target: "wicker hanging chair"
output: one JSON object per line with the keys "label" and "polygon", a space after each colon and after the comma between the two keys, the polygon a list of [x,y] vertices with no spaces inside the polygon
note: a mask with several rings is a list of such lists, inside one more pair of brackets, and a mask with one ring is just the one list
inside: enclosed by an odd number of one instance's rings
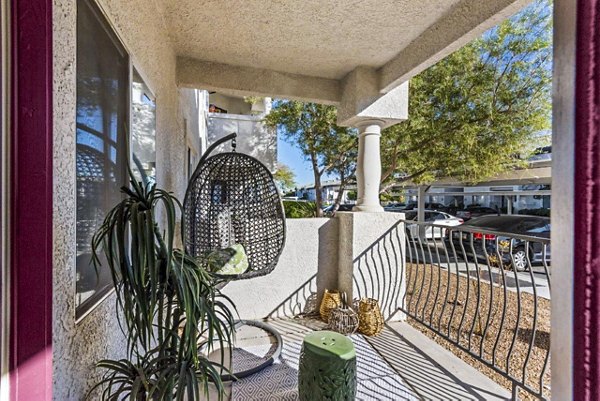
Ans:
{"label": "wicker hanging chair", "polygon": [[[199,256],[208,252],[237,244],[243,245],[248,259],[248,270],[236,276],[227,276],[228,279],[248,279],[269,274],[275,267],[283,249],[285,241],[285,217],[281,200],[271,173],[260,161],[248,155],[235,151],[235,134],[231,134],[214,143],[204,154],[190,180],[184,201],[184,214],[183,219],[185,248],[190,255]],[[222,153],[209,157],[212,150],[221,144],[231,140],[234,148],[232,152]]]}
{"label": "wicker hanging chair", "polygon": [[[250,156],[235,151],[235,132],[219,140],[209,147],[200,160],[189,182],[183,205],[183,234],[186,251],[193,256],[198,256],[237,244],[243,245],[248,261],[248,269],[241,274],[220,276],[224,281],[246,279],[267,275],[275,268],[285,243],[285,217],[282,203],[271,173],[261,162]],[[250,375],[272,364],[278,357],[281,352],[283,342],[277,330],[263,322],[242,320],[235,325],[250,325],[269,332],[275,339],[273,352],[258,365],[244,371],[222,376],[222,380],[236,380]],[[218,146],[228,141],[232,142],[233,151],[210,156],[210,153]]]}

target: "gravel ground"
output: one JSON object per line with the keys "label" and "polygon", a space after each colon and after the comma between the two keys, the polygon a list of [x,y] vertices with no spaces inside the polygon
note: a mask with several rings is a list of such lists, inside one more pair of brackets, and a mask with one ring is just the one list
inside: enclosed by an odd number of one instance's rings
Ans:
{"label": "gravel ground", "polygon": [[[409,312],[425,323],[424,325],[409,317],[409,323],[426,335],[450,350],[462,359],[507,388],[512,389],[512,382],[448,341],[424,326],[430,326],[446,335],[466,349],[490,362],[495,359],[494,365],[504,372],[508,372],[517,382],[523,381],[536,392],[541,388],[545,397],[550,398],[550,362],[549,358],[550,338],[550,300],[538,297],[537,304],[532,294],[508,291],[504,292],[501,275],[493,286],[493,292],[490,284],[454,274],[434,266],[407,264],[407,289],[406,304]],[[538,398],[527,392],[520,390],[520,399],[533,400]],[[506,271],[506,275],[513,275],[513,271]],[[533,325],[536,314],[537,318],[535,329]],[[540,375],[544,379],[540,385]]]}

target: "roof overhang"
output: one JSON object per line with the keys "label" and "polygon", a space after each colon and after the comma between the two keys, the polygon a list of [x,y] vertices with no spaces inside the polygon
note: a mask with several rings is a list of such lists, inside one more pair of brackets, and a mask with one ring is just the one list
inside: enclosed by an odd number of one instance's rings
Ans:
{"label": "roof overhang", "polygon": [[408,96],[407,82],[413,76],[480,35],[527,4],[528,0],[366,0],[357,2],[344,0],[288,0],[266,3],[259,0],[247,0],[228,7],[228,2],[203,0],[165,0],[165,19],[177,56],[177,81],[180,86],[207,89],[235,95],[259,95],[319,102],[338,106],[340,123],[349,125],[361,118],[378,118],[390,123],[407,118]]}
{"label": "roof overhang", "polygon": [[[492,186],[534,185],[550,185],[552,181],[552,170],[550,166],[533,167],[508,171],[489,178],[484,181],[473,184],[466,183],[452,178],[443,178],[427,185],[431,187],[448,187],[481,186],[485,187]],[[418,185],[412,182],[406,182],[401,187],[417,187]]]}

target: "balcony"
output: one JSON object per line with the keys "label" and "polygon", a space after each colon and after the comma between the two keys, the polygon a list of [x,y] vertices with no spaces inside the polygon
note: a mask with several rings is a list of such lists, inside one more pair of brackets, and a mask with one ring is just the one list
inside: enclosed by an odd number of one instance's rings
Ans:
{"label": "balcony", "polygon": [[[372,242],[353,259],[353,284],[354,298],[371,297],[378,299],[387,321],[384,331],[374,338],[354,333],[352,338],[357,349],[358,377],[358,398],[371,400],[454,399],[550,399],[550,243],[547,238],[503,233],[457,226],[453,227],[399,220]],[[297,399],[297,366],[301,341],[306,333],[327,327],[318,318],[318,297],[325,272],[320,271],[326,261],[322,260],[317,273],[278,304],[279,293],[271,291],[269,298],[260,301],[261,305],[277,305],[265,318],[281,332],[284,341],[283,352],[274,365],[261,372],[229,385],[229,395],[231,400],[260,400],[270,394],[271,399]],[[269,343],[267,336],[242,330],[238,335],[238,348],[233,355],[233,368],[261,357]],[[316,232],[321,242],[331,235],[335,217],[317,229],[310,229],[307,221],[288,220],[289,235],[296,241],[303,231],[307,237]],[[280,277],[290,277],[290,272],[274,273],[270,279],[276,286],[286,286]],[[301,250],[308,265],[312,252],[326,253],[327,249],[315,242],[321,250]],[[235,290],[224,288],[233,297],[250,288],[236,284]],[[255,294],[266,291],[259,280],[253,284]],[[288,260],[287,250],[282,256],[284,265]],[[253,313],[244,306],[241,313]],[[339,213],[341,221],[349,216]]]}
{"label": "balcony", "polygon": [[[407,230],[401,216],[378,212],[379,137],[383,128],[410,118],[408,80],[526,5],[523,0],[402,2],[390,1],[279,2],[273,7],[262,7],[258,1],[243,2],[235,12],[218,2],[174,1],[156,2],[104,0],[11,0],[0,10],[3,31],[2,110],[2,253],[2,345],[0,395],[10,400],[81,400],[100,377],[93,364],[103,358],[126,358],[126,346],[115,312],[117,301],[110,287],[78,314],[78,212],[77,169],[78,109],[82,104],[90,109],[81,116],[90,119],[106,108],[95,130],[116,145],[111,154],[128,157],[124,127],[131,128],[131,72],[136,69],[154,95],[144,101],[155,101],[156,153],[145,167],[155,172],[158,185],[182,199],[193,160],[202,153],[195,127],[207,127],[206,114],[185,93],[217,91],[238,96],[271,96],[337,105],[339,124],[360,129],[358,193],[369,200],[360,213],[342,213],[334,218],[289,221],[288,244],[275,271],[268,277],[228,285],[224,291],[234,298],[243,317],[271,319],[290,344],[320,324],[309,318],[325,288],[339,288],[354,297],[378,298],[388,325],[379,337],[355,340],[374,349],[373,359],[391,381],[381,386],[399,397],[450,398],[531,398],[580,399],[597,397],[599,370],[597,333],[589,328],[598,324],[597,277],[598,168],[597,104],[591,90],[597,87],[597,54],[589,50],[598,30],[593,0],[555,0],[553,210],[553,251],[551,264],[548,239],[432,227]],[[89,7],[94,24],[78,21]],[[82,98],[78,86],[87,81],[89,98]],[[550,335],[552,342],[553,376],[550,390]],[[517,260],[530,270],[514,271]],[[99,192],[105,197],[119,193],[117,189]],[[525,242],[524,255],[512,252]],[[96,27],[84,42],[82,32]],[[273,374],[268,385],[281,385]],[[550,300],[550,276],[555,292]]]}

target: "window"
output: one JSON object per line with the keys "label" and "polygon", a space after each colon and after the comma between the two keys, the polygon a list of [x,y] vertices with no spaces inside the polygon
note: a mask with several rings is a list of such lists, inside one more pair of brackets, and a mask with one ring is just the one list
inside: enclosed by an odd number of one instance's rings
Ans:
{"label": "window", "polygon": [[91,262],[91,238],[102,222],[106,212],[123,198],[119,188],[127,183],[126,164],[129,156],[126,150],[126,134],[128,125],[129,61],[127,53],[92,0],[79,0],[77,19],[77,57],[76,150],[76,196],[77,200],[76,225],[76,318],[83,318],[112,288],[111,275],[105,263],[97,273]]}
{"label": "window", "polygon": [[426,217],[425,221],[429,221],[433,222],[446,219],[446,218],[443,213],[431,212],[428,214],[426,211]]}
{"label": "window", "polygon": [[133,67],[132,75],[132,156],[135,167],[133,170],[137,180],[143,182],[145,186],[149,183],[152,184],[156,182],[156,154],[155,150],[156,138],[155,132],[156,122],[156,105],[155,98],[137,70]]}

